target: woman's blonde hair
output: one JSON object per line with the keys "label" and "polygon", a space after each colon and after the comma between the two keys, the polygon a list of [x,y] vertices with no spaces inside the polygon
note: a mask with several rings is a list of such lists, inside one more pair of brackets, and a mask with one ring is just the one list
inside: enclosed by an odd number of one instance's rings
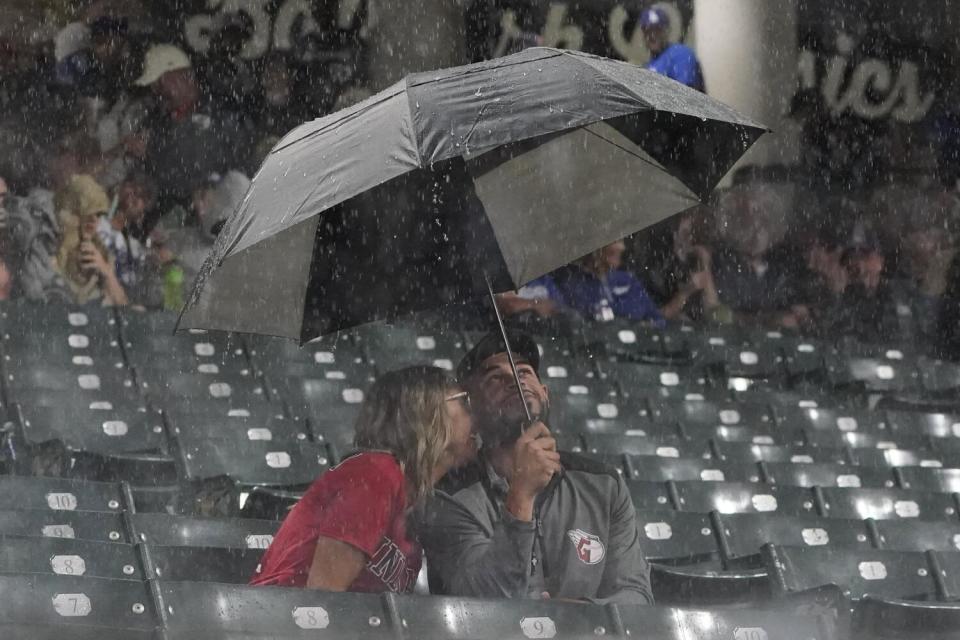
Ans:
{"label": "woman's blonde hair", "polygon": [[445,402],[456,383],[442,369],[426,366],[413,366],[388,373],[378,378],[371,388],[357,418],[355,426],[355,446],[360,449],[389,451],[398,459],[405,474],[414,486],[413,504],[421,504],[433,489],[433,474],[442,459],[449,442],[450,426]]}

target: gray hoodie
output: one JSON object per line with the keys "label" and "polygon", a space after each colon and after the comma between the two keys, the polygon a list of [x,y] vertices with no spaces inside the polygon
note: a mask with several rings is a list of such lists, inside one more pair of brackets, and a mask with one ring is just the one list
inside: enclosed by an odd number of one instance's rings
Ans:
{"label": "gray hoodie", "polygon": [[508,486],[485,461],[473,466],[452,486],[445,486],[448,492],[438,491],[429,504],[421,537],[426,551],[432,592],[450,595],[481,597],[541,597],[545,591],[553,598],[588,599],[596,603],[653,604],[648,567],[642,551],[633,505],[625,482],[612,467],[573,454],[561,453],[563,470],[538,498],[535,522],[518,521],[502,507]]}

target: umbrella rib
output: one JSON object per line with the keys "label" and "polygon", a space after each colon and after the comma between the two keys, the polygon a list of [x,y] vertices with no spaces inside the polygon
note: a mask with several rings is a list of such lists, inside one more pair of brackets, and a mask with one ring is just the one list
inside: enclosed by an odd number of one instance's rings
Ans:
{"label": "umbrella rib", "polygon": [[[506,63],[497,63],[494,67],[498,69],[529,64],[534,60],[542,60],[555,57],[558,57],[567,53],[566,51],[555,50],[548,55],[543,55],[534,59],[527,59]],[[477,68],[469,68],[476,65],[467,65],[468,68],[457,74],[453,74],[444,77],[452,78],[464,76],[482,72],[489,72],[490,68],[489,64],[491,61],[476,63]],[[440,77],[430,77],[419,81],[411,82],[412,86],[419,86],[434,83],[441,79]],[[494,60],[507,60],[507,58],[500,58]],[[425,73],[417,75],[427,75]]]}
{"label": "umbrella rib", "polygon": [[615,141],[596,132],[589,129],[590,125],[586,125],[581,128],[586,132],[605,141],[632,156],[651,166],[658,168],[656,169],[664,170],[663,166],[643,156]]}

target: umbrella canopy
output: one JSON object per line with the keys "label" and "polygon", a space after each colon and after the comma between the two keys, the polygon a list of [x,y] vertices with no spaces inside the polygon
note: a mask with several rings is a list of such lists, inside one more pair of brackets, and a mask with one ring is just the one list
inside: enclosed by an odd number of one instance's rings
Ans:
{"label": "umbrella canopy", "polygon": [[571,51],[537,48],[496,60],[410,76],[366,101],[294,129],[270,152],[241,205],[225,225],[181,317],[180,327],[228,330],[284,336],[305,341],[336,330],[477,297],[487,291],[486,277],[497,291],[512,290],[587,253],[699,203],[765,129],[712,98],[634,65]]}

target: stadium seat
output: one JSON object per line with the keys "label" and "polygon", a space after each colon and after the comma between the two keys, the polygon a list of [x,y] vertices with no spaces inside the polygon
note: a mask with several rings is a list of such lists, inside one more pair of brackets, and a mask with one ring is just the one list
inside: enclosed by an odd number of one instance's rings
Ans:
{"label": "stadium seat", "polygon": [[844,464],[849,460],[845,450],[838,448],[803,446],[799,445],[781,446],[776,446],[729,442],[715,440],[710,444],[715,458],[734,462],[778,462]]}
{"label": "stadium seat", "polygon": [[960,469],[927,468],[921,467],[905,467],[901,466],[894,470],[899,486],[904,489],[911,489],[921,491],[945,493],[960,493]]}
{"label": "stadium seat", "polygon": [[241,335],[216,331],[205,331],[193,329],[174,333],[177,317],[176,313],[164,312],[139,313],[135,312],[121,312],[119,316],[120,334],[130,362],[140,362],[151,352],[164,356],[175,357],[175,353],[191,353],[199,359],[216,364],[241,363],[246,361],[245,345]]}
{"label": "stadium seat", "polygon": [[110,404],[111,409],[91,409],[90,406],[108,406],[95,403],[72,403],[66,400],[57,406],[42,406],[18,404],[13,408],[14,424],[17,435],[27,447],[55,440],[61,442],[68,449],[96,454],[149,453],[162,453],[168,450],[161,417],[149,412],[146,408]]}
{"label": "stadium seat", "polygon": [[127,515],[134,540],[158,547],[209,547],[243,549],[267,549],[280,525],[276,521],[239,518],[203,518],[176,516],[160,513],[134,513]]}
{"label": "stadium seat", "polygon": [[957,520],[957,506],[954,496],[949,494],[931,493],[892,489],[816,488],[819,506],[822,515],[829,517],[853,519],[862,519],[871,518],[875,520],[906,518],[925,520]]}
{"label": "stadium seat", "polygon": [[924,602],[866,596],[856,606],[853,624],[853,637],[859,640],[887,639],[898,640],[908,638],[912,640],[960,640],[960,603]]}
{"label": "stadium seat", "polygon": [[146,377],[142,377],[143,370],[137,370],[137,375],[144,393],[158,408],[163,409],[174,406],[181,407],[193,401],[214,402],[230,408],[257,407],[269,401],[269,396],[265,387],[251,376],[222,373],[214,375],[195,373],[168,372],[164,370],[148,369]]}
{"label": "stadium seat", "polygon": [[948,362],[921,359],[918,363],[922,388],[927,394],[938,398],[942,396],[949,399],[952,395],[954,402],[956,399],[955,393],[960,387],[960,363]]}
{"label": "stadium seat", "polygon": [[698,482],[676,482],[670,483],[676,506],[679,510],[706,513],[717,510],[720,514],[740,513],[763,513],[799,516],[816,515],[813,494],[804,488],[750,483],[718,482]]}
{"label": "stadium seat", "polygon": [[651,419],[655,422],[678,422],[682,427],[751,426],[761,427],[773,423],[773,415],[768,406],[760,404],[744,404],[731,401],[725,402],[716,402],[708,400],[659,400],[651,400]]}
{"label": "stadium seat", "polygon": [[255,574],[264,550],[257,548],[237,548],[186,546],[174,546],[170,547],[142,544],[140,548],[144,562],[144,570],[148,579],[176,581],[211,582],[234,584],[247,584]]}
{"label": "stadium seat", "polygon": [[635,435],[593,434],[586,434],[583,438],[586,452],[590,454],[607,454],[653,456],[657,456],[669,458],[698,458],[706,456],[709,452],[707,445],[701,442],[697,442],[681,439],[670,433],[659,437]]}
{"label": "stadium seat", "polygon": [[91,511],[117,513],[128,507],[128,502],[119,484],[83,481],[60,478],[13,476],[0,475],[0,509],[35,509],[56,511]]}
{"label": "stadium seat", "polygon": [[301,498],[304,492],[302,491],[271,487],[255,486],[240,494],[240,516],[244,519],[279,521],[283,520],[289,511]]}
{"label": "stadium seat", "polygon": [[876,547],[900,551],[960,551],[960,522],[950,521],[932,521],[908,519],[898,520],[871,520],[867,523]]}
{"label": "stadium seat", "polygon": [[929,551],[928,555],[935,579],[937,583],[937,592],[940,600],[951,602],[960,601],[960,552],[952,551]]}
{"label": "stadium seat", "polygon": [[21,508],[0,511],[0,535],[5,536],[40,537],[130,543],[123,517],[120,513],[111,513],[88,511],[59,511]]}
{"label": "stadium seat", "polygon": [[685,346],[677,341],[668,344],[662,333],[654,329],[640,326],[635,322],[616,320],[611,322],[599,323],[591,326],[584,336],[587,351],[603,363],[616,361],[631,362],[661,362],[669,358],[680,356]]}
{"label": "stadium seat", "polygon": [[763,566],[760,556],[762,545],[769,544],[803,547],[832,546],[853,549],[871,549],[871,541],[867,528],[861,520],[819,519],[752,513],[722,514],[715,512],[711,515],[714,529],[718,532],[721,553],[727,567],[754,567]]}
{"label": "stadium seat", "polygon": [[608,362],[600,365],[603,374],[607,379],[615,384],[622,395],[633,397],[648,397],[684,399],[689,393],[702,393],[706,384],[705,378],[690,368],[671,365],[637,363],[633,362]]}
{"label": "stadium seat", "polygon": [[85,365],[78,366],[70,365],[59,366],[45,363],[32,363],[15,371],[6,371],[4,379],[8,397],[12,401],[19,400],[22,393],[34,393],[38,391],[54,391],[71,392],[85,395],[94,400],[110,401],[115,399],[136,402],[139,396],[133,378],[125,368],[101,366],[90,367]]}
{"label": "stadium seat", "polygon": [[405,638],[442,638],[452,640],[463,640],[479,638],[551,638],[576,640],[615,634],[614,620],[607,609],[602,607],[585,607],[576,603],[531,599],[465,599],[446,597],[419,598],[415,596],[399,596],[394,599]]}
{"label": "stadium seat", "polygon": [[187,640],[232,640],[245,637],[296,638],[396,638],[399,632],[394,626],[383,597],[374,594],[325,592],[311,589],[271,587],[256,587],[205,582],[170,582],[160,581],[157,586],[164,616],[164,627],[169,637]]}
{"label": "stadium seat", "polygon": [[886,415],[886,420],[891,432],[929,436],[936,438],[960,438],[960,415],[937,412],[932,413],[920,411],[894,410],[887,410]]}
{"label": "stadium seat", "polygon": [[787,445],[798,444],[802,442],[802,436],[798,434],[791,434],[782,430],[770,423],[766,423],[754,426],[732,425],[707,426],[694,424],[680,427],[683,436],[697,440],[707,440],[714,439],[718,441],[747,443],[765,445]]}
{"label": "stadium seat", "polygon": [[158,621],[149,590],[144,582],[61,575],[31,574],[27,575],[0,576],[0,632],[4,637],[19,640],[60,640],[64,638],[83,640],[100,640],[118,638],[142,640],[152,639]]}
{"label": "stadium seat", "polygon": [[308,429],[304,423],[284,418],[278,410],[274,412],[259,410],[243,412],[240,415],[214,403],[202,403],[196,402],[182,408],[175,407],[165,410],[164,415],[172,437],[179,437],[184,433],[189,434],[189,439],[268,441],[282,443],[304,441],[309,439]]}
{"label": "stadium seat", "polygon": [[287,376],[297,376],[302,377],[321,376],[328,379],[337,380],[367,381],[373,377],[375,369],[363,360],[363,350],[354,344],[347,332],[310,342],[302,346],[288,339],[247,336],[248,351],[255,370],[269,379],[280,380]]}
{"label": "stadium seat", "polygon": [[[851,447],[849,451],[851,460],[854,464],[861,466],[886,467],[920,467],[939,468],[944,466],[944,456],[942,450],[935,451],[923,449],[913,450],[888,446],[896,443],[879,441],[872,444],[884,446],[862,447]],[[867,444],[859,440],[858,444]]]}
{"label": "stadium seat", "polygon": [[662,509],[658,510],[637,510],[636,516],[643,552],[648,561],[672,564],[692,564],[704,562],[718,557],[718,547],[708,514],[701,514]]}
{"label": "stadium seat", "polygon": [[865,410],[825,408],[826,407],[808,408],[795,406],[787,408],[781,407],[777,409],[776,419],[778,424],[781,428],[798,431],[824,431],[834,433],[860,432],[864,433],[877,434],[885,433],[885,423],[886,415],[882,412],[870,412]]}
{"label": "stadium seat", "polygon": [[280,397],[285,400],[290,417],[297,421],[307,419],[312,434],[317,441],[330,443],[333,447],[332,453],[336,461],[352,449],[353,427],[360,407],[365,397],[367,386],[353,381],[316,378],[287,378],[279,389]]}
{"label": "stadium seat", "polygon": [[[619,605],[618,609],[626,633],[632,638],[651,638],[677,640],[688,638],[699,640],[826,640],[835,638],[832,626],[820,616],[809,614],[802,615],[776,610],[762,610],[755,608],[719,608],[704,610],[700,607],[691,610],[677,609],[654,609],[646,607]],[[660,611],[669,612],[667,620],[662,622]]]}
{"label": "stadium seat", "polygon": [[195,439],[182,433],[178,440],[177,453],[181,466],[183,479],[190,481],[200,481],[225,476],[242,486],[263,485],[267,486],[294,487],[308,485],[330,466],[328,452],[324,445],[307,442],[276,443],[269,441],[251,441]]}
{"label": "stadium seat", "polygon": [[[626,459],[631,479],[659,482],[672,480],[679,481],[760,482],[760,472],[756,465],[745,465],[741,463],[733,463],[714,459],[692,458],[679,458],[657,455],[631,455]],[[673,447],[670,452],[677,450]]]}
{"label": "stadium seat", "polygon": [[465,337],[457,331],[442,332],[426,330],[421,326],[406,323],[390,325],[383,323],[374,323],[357,328],[353,333],[367,360],[381,373],[416,364],[423,364],[435,366],[451,371],[455,369],[459,361],[467,351]]}
{"label": "stadium seat", "polygon": [[722,363],[724,374],[727,378],[735,378],[758,379],[772,381],[780,381],[784,376],[784,358],[779,339],[772,339],[765,341],[753,341],[747,345],[731,345],[723,352]]}
{"label": "stadium seat", "polygon": [[627,483],[635,509],[640,510],[663,510],[673,508],[668,490],[665,483],[640,481],[634,480],[627,480]]}
{"label": "stadium seat", "polygon": [[765,462],[760,465],[763,475],[764,481],[773,484],[804,487],[839,487],[890,488],[895,486],[895,479],[891,470],[880,467],[865,467],[819,463],[806,464],[771,462]]}
{"label": "stadium seat", "polygon": [[825,357],[829,354],[829,350],[823,345],[813,340],[797,339],[784,347],[784,364],[788,377],[795,380],[815,379],[825,372]]}
{"label": "stadium seat", "polygon": [[892,349],[887,352],[900,358],[876,358],[841,355],[831,355],[826,358],[826,369],[828,381],[835,386],[855,385],[867,392],[892,392],[907,391],[919,388],[919,375],[912,358],[906,357],[898,350]]}
{"label": "stadium seat", "polygon": [[770,594],[769,578],[765,569],[761,570],[748,569],[727,571],[717,570],[712,563],[707,563],[705,568],[695,565],[677,567],[653,563],[651,567],[651,583],[657,604],[667,606],[700,609],[707,607],[723,607],[730,605],[737,607],[755,607],[769,598]]}
{"label": "stadium seat", "polygon": [[848,548],[827,546],[817,547],[795,547],[767,545],[763,549],[765,561],[775,589],[784,594],[830,584],[838,585],[855,601],[867,595],[908,599],[930,599],[936,591],[925,554],[918,553],[878,550],[855,550]]}
{"label": "stadium seat", "polygon": [[144,579],[140,561],[135,547],[127,544],[64,538],[45,537],[41,538],[3,536],[0,540],[0,575],[31,574],[48,574],[139,581]]}

